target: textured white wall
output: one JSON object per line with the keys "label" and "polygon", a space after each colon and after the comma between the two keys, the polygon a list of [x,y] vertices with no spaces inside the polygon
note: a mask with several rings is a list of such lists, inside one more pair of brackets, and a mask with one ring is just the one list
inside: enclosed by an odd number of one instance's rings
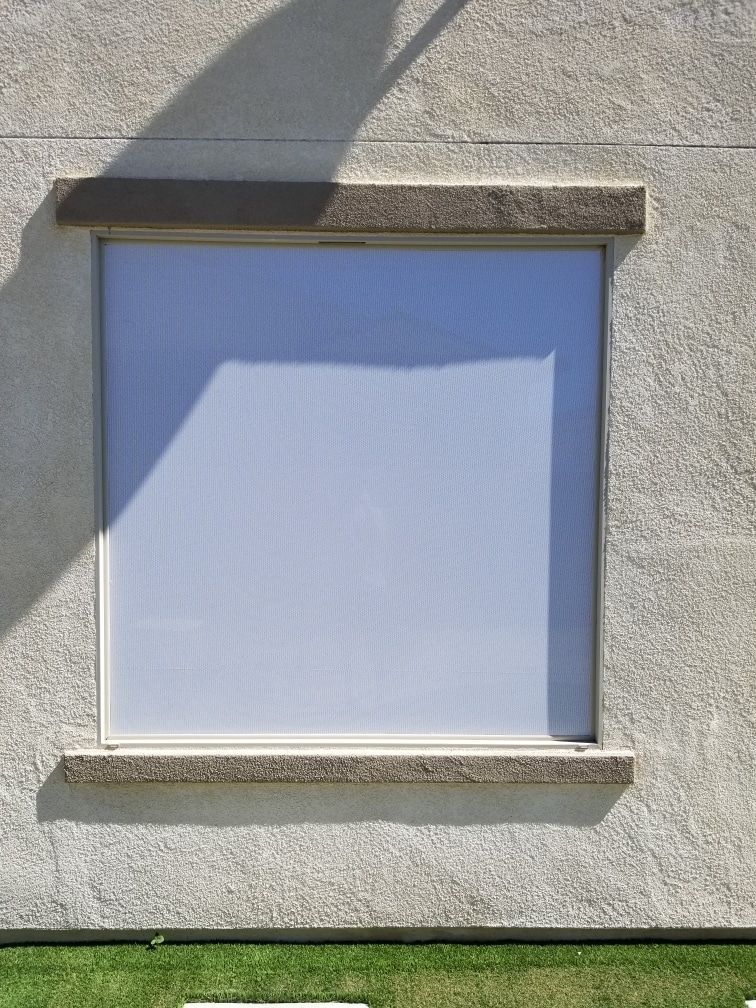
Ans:
{"label": "textured white wall", "polygon": [[[739,2],[531,3],[351,0],[113,5],[86,0],[41,6],[12,2],[0,30],[1,315],[0,422],[2,601],[0,927],[4,928],[281,927],[753,927],[756,923],[753,683],[756,624],[753,469],[755,249],[754,64],[753,7]],[[62,750],[95,743],[95,679],[90,254],[88,234],[54,227],[50,188],[56,174],[398,181],[646,182],[650,193],[650,231],[616,243],[606,601],[606,743],[636,748],[640,765],[637,783],[624,791],[606,786],[66,786],[58,769]]]}

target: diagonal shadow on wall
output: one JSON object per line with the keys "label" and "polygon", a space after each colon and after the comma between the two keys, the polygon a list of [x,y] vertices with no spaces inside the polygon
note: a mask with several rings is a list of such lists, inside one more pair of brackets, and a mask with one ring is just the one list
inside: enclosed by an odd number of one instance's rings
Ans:
{"label": "diagonal shadow on wall", "polygon": [[[325,136],[319,160],[321,177],[334,178],[353,138],[378,101],[453,18],[468,0],[443,0],[397,54],[387,57],[398,0],[294,0],[250,25],[237,40],[178,94],[108,166],[103,174],[115,176],[144,174],[141,141],[160,138],[270,138],[307,140]],[[8,365],[3,371],[6,403],[11,403],[7,423],[15,438],[2,460],[7,477],[2,526],[10,544],[0,600],[0,636],[4,636],[64,572],[93,536],[92,521],[82,526],[81,511],[91,508],[91,493],[82,499],[76,487],[90,483],[90,456],[83,450],[80,469],[71,472],[65,420],[73,418],[71,428],[91,438],[81,421],[92,405],[75,398],[82,371],[80,346],[73,346],[49,324],[57,315],[61,289],[69,281],[64,267],[54,276],[49,269],[50,228],[55,214],[51,193],[25,223],[18,265],[2,291],[3,324],[7,331]],[[23,388],[16,386],[14,354],[34,356],[34,368],[25,367]],[[42,346],[21,345],[15,330],[38,333]],[[78,332],[90,329],[83,307]],[[29,416],[39,416],[39,428],[30,429]],[[181,175],[181,144],[174,168]]]}
{"label": "diagonal shadow on wall", "polygon": [[[271,137],[307,140],[331,137],[321,175],[334,178],[354,137],[364,125],[372,109],[453,19],[468,0],[444,0],[397,54],[387,58],[397,0],[293,0],[287,6],[254,23],[146,126],[140,139],[111,162],[105,173],[115,176],[139,173],[138,141],[153,138],[240,138]],[[19,424],[18,434],[29,446],[29,466],[17,468],[5,532],[25,546],[11,552],[24,561],[8,569],[3,579],[9,590],[2,602],[0,633],[12,629],[91,541],[93,525],[81,523],[82,506],[91,507],[89,495],[84,505],[76,487],[89,485],[88,457],[79,472],[61,471],[55,434],[46,448],[39,448],[39,432],[22,430]],[[25,226],[21,258],[3,293],[10,328],[21,315],[53,318],[57,284],[67,279],[45,276],[45,247],[49,240],[52,202],[46,199]],[[60,350],[58,335],[48,332],[51,351],[39,369],[33,387],[23,389],[25,417],[32,414],[28,400],[35,399],[39,416],[79,415],[90,406],[76,400],[76,371],[82,364]],[[563,590],[570,571],[559,567],[570,532],[569,515],[552,511],[552,599]],[[553,819],[585,824],[602,818],[617,795],[605,793],[598,806],[587,811],[580,801],[555,800],[548,805]],[[50,790],[53,784],[64,793],[63,781],[53,774],[40,795],[40,818],[65,818]],[[483,797],[476,816],[500,821],[490,805]],[[570,613],[552,612],[553,626],[566,624]],[[96,814],[75,802],[84,820],[95,821]],[[559,660],[558,643],[550,644],[550,663]],[[386,366],[413,366],[413,361],[385,361]],[[60,369],[60,360],[70,359],[70,376]],[[526,802],[519,816],[537,815]],[[30,319],[36,331],[45,332],[45,324]],[[102,818],[120,821],[119,813],[113,810]],[[560,445],[552,444],[552,457],[558,458]],[[128,822],[133,814],[124,810],[120,815]],[[176,822],[191,814],[175,812]],[[547,353],[551,348],[542,346],[536,352]],[[435,815],[444,815],[437,802]],[[475,820],[473,807],[466,811]]]}

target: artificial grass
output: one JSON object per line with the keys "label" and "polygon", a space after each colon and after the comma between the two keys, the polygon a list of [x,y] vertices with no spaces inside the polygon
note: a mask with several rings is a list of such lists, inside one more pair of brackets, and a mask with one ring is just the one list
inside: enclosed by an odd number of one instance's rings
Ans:
{"label": "artificial grass", "polygon": [[4,1008],[178,1008],[186,1001],[362,1001],[372,1008],[599,1008],[742,1008],[745,997],[756,997],[756,944],[589,943],[469,945],[447,944],[413,945],[378,944],[306,945],[222,943],[172,944],[167,942],[154,949],[138,944],[0,947],[0,1005]]}

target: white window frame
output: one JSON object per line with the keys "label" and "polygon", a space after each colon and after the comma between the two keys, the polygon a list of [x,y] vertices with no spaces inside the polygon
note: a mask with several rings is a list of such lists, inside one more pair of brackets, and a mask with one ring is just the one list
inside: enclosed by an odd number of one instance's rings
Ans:
{"label": "white window frame", "polygon": [[[614,238],[610,236],[469,235],[415,233],[385,235],[368,233],[252,232],[126,228],[94,228],[91,233],[92,286],[94,453],[96,534],[96,588],[98,744],[105,748],[225,748],[257,750],[367,750],[490,749],[603,750],[603,704],[605,533],[607,446],[611,350],[612,278],[614,261]],[[593,666],[591,672],[593,737],[587,739],[501,735],[281,735],[214,735],[114,736],[110,729],[110,696],[108,568],[108,534],[105,503],[106,469],[104,426],[104,362],[101,316],[101,246],[105,239],[142,242],[271,245],[378,245],[386,247],[510,248],[565,249],[593,247],[603,253],[603,296],[599,406],[600,420],[596,496],[597,525],[594,564],[594,603]]]}

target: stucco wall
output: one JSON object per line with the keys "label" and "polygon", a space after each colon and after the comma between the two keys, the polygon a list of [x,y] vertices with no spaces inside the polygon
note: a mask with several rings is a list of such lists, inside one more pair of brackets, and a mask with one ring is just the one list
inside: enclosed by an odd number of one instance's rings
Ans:
{"label": "stucco wall", "polygon": [[[388,0],[116,4],[69,0],[40,5],[12,3],[0,29],[0,267],[2,274],[0,426],[2,599],[0,928],[7,929],[434,927],[557,928],[744,928],[756,926],[754,688],[756,613],[754,514],[754,320],[756,261],[753,7],[747,1],[586,3],[415,0],[396,6]],[[630,787],[586,785],[65,785],[60,767],[62,750],[96,743],[90,246],[87,232],[55,227],[50,192],[55,175],[97,175],[442,182],[644,182],[650,193],[648,234],[616,242],[612,355],[605,633],[605,742],[638,753],[638,780]]]}

